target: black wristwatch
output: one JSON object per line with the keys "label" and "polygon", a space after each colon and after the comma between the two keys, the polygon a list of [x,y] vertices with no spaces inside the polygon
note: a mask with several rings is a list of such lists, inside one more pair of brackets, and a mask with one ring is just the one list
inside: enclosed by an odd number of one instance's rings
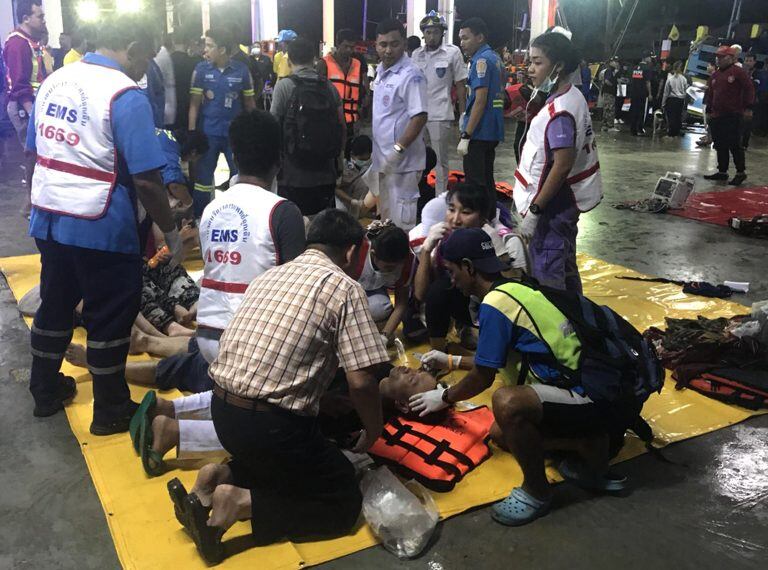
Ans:
{"label": "black wristwatch", "polygon": [[463,140],[467,140],[471,139],[471,138],[470,134],[465,131],[462,131],[460,137]]}
{"label": "black wristwatch", "polygon": [[441,398],[443,402],[449,405],[453,405],[453,402],[449,401],[448,396],[449,388],[446,388],[443,392]]}
{"label": "black wristwatch", "polygon": [[540,215],[542,212],[542,208],[537,204],[534,203],[530,205],[529,210],[529,211],[535,215]]}

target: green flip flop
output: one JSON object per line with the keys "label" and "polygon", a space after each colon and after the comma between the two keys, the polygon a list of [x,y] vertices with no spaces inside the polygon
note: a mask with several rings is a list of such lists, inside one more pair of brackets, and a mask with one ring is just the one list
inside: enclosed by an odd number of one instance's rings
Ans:
{"label": "green flip flop", "polygon": [[162,455],[152,449],[153,437],[149,420],[145,415],[141,423],[139,430],[140,454],[143,467],[148,476],[153,477],[161,475],[165,470],[165,465]]}
{"label": "green flip flop", "polygon": [[141,424],[144,418],[148,416],[149,412],[153,410],[157,402],[157,396],[156,391],[152,390],[146,393],[138,408],[132,417],[129,424],[129,432],[134,449],[138,454],[140,451],[139,432]]}

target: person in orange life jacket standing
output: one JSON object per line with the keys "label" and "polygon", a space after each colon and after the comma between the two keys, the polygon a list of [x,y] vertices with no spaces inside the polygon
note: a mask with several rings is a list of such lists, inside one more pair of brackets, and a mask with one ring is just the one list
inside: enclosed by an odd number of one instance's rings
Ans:
{"label": "person in orange life jacket standing", "polygon": [[317,71],[320,77],[327,78],[337,90],[342,101],[345,119],[347,148],[345,150],[345,157],[349,159],[349,145],[357,134],[360,117],[360,111],[365,94],[367,79],[366,69],[359,58],[354,56],[354,48],[357,38],[354,32],[348,29],[342,29],[337,32],[335,39],[335,49],[317,63]]}
{"label": "person in orange life jacket standing", "polygon": [[206,33],[204,54],[205,60],[196,65],[191,81],[188,126],[190,132],[201,133],[208,139],[209,151],[197,162],[194,190],[195,217],[199,218],[212,197],[214,190],[214,175],[220,154],[224,154],[230,170],[230,176],[234,176],[236,171],[227,137],[227,133],[230,123],[243,109],[249,111],[255,109],[254,90],[251,75],[246,65],[231,58],[234,42],[232,35],[225,29],[211,29]]}
{"label": "person in orange life jacket standing", "polygon": [[531,45],[529,74],[536,90],[549,95],[544,107],[532,120],[515,174],[514,197],[517,209],[524,217],[519,229],[520,236],[529,243],[531,275],[543,285],[581,292],[582,287],[576,262],[576,247],[577,225],[580,213],[591,210],[601,201],[603,193],[595,138],[587,104],[580,92],[571,85],[567,78],[578,67],[579,57],[571,41],[560,33],[545,33],[534,39]]}
{"label": "person in orange life jacket standing", "polygon": [[425,75],[427,81],[428,99],[428,121],[426,126],[430,141],[430,146],[435,150],[437,158],[435,192],[437,196],[447,191],[449,165],[448,156],[455,118],[451,92],[455,86],[460,116],[464,115],[466,104],[466,90],[467,68],[460,50],[456,45],[443,43],[444,37],[447,26],[444,17],[432,11],[421,20],[420,27],[425,39],[425,45],[415,50],[412,55],[412,59]]}
{"label": "person in orange life jacket standing", "polygon": [[165,160],[155,133],[150,106],[135,81],[145,74],[151,54],[137,40],[142,23],[124,18],[102,23],[95,52],[55,72],[42,86],[30,120],[26,146],[37,162],[32,179],[32,211],[29,232],[41,253],[41,301],[31,331],[32,361],[30,388],[35,401],[34,416],[53,416],[76,391],[74,380],[58,372],[72,336],[72,312],[82,298],[83,318],[88,335],[86,362],[93,378],[94,412],[90,430],[95,436],[124,432],[137,405],[131,401],[124,374],[133,323],[138,313],[141,299],[142,267],[137,226],[137,198],[163,233],[174,264],[181,262],[182,242],[173,220],[160,172]]}

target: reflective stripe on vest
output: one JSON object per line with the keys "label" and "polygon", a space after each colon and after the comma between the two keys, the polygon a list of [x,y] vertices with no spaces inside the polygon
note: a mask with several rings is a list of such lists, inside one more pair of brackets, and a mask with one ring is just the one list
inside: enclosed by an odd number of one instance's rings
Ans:
{"label": "reflective stripe on vest", "polygon": [[581,344],[572,326],[564,314],[539,291],[520,283],[508,282],[496,287],[483,299],[483,303],[493,307],[509,318],[513,323],[516,319],[520,308],[527,314],[535,329],[535,335],[548,346],[551,354],[561,366],[574,371],[578,370],[581,351]]}
{"label": "reflective stripe on vest", "polygon": [[342,100],[345,114],[345,123],[351,123],[356,122],[359,118],[359,102],[361,91],[362,77],[360,61],[353,57],[350,64],[349,71],[346,75],[331,53],[324,57],[327,67],[328,79],[336,88]]}
{"label": "reflective stripe on vest", "polygon": [[382,434],[368,452],[377,459],[388,464],[405,476],[413,477],[430,489],[443,492],[451,490],[464,476],[490,456],[490,450],[486,443],[494,418],[493,413],[486,406],[465,412],[448,411],[442,422],[433,425],[401,417],[392,419],[385,424]]}

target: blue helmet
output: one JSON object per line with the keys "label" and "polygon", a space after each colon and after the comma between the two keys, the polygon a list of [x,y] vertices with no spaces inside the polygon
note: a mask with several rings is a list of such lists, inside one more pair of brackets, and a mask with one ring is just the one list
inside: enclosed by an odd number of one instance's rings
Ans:
{"label": "blue helmet", "polygon": [[444,30],[448,29],[445,18],[433,9],[420,21],[420,28],[422,32],[429,27],[440,27]]}
{"label": "blue helmet", "polygon": [[285,29],[280,31],[277,37],[277,42],[290,42],[296,40],[298,36],[295,31],[289,29]]}

